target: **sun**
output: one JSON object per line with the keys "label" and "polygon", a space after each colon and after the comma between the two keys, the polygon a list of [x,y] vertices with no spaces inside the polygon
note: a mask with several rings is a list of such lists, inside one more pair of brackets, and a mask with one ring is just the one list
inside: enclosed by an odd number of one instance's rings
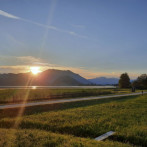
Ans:
{"label": "sun", "polygon": [[32,74],[37,75],[40,71],[41,73],[40,67],[30,67],[30,72],[31,70]]}

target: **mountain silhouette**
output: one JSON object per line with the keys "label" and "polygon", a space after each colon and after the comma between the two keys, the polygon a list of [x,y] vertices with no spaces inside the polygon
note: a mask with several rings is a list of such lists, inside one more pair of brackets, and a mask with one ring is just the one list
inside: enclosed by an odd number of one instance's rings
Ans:
{"label": "mountain silhouette", "polygon": [[0,86],[34,86],[74,86],[85,85],[89,85],[93,83],[91,82],[79,75],[68,70],[61,70],[49,69],[47,70],[42,72],[37,75],[33,75],[31,72],[25,73],[13,74],[15,73],[1,74],[0,75]]}

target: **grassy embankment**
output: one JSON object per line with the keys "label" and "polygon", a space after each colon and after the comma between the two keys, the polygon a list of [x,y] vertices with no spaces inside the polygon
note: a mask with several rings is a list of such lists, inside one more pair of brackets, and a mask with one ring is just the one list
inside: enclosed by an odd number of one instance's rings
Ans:
{"label": "grassy embankment", "polygon": [[99,89],[93,88],[95,89],[4,89],[0,90],[0,104],[9,103],[16,103],[24,101],[24,100],[29,101],[37,101],[53,99],[73,98],[80,97],[94,96],[105,95],[117,94],[124,93],[130,93],[130,89]]}
{"label": "grassy embankment", "polygon": [[[130,146],[134,145],[147,146],[147,95],[142,96],[135,96],[116,98],[102,100],[98,100],[78,102],[62,104],[50,105],[35,107],[25,108],[23,117],[16,117],[20,109],[6,110],[0,110],[0,146],[6,146],[10,143],[11,144],[16,144],[16,146],[31,146],[35,145],[44,146],[102,146]],[[94,141],[93,138],[111,130],[116,132],[116,134],[105,141],[99,142]],[[16,130],[12,128],[18,128]]]}

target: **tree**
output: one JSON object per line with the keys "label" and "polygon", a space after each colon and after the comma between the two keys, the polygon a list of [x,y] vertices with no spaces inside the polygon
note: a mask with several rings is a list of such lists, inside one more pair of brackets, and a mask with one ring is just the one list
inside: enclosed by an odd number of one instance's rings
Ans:
{"label": "tree", "polygon": [[139,89],[147,89],[147,74],[142,74],[142,75],[138,77],[136,81],[133,82],[133,86]]}
{"label": "tree", "polygon": [[129,88],[131,84],[130,81],[130,79],[127,73],[122,73],[124,74],[121,74],[119,82],[119,87],[122,88]]}

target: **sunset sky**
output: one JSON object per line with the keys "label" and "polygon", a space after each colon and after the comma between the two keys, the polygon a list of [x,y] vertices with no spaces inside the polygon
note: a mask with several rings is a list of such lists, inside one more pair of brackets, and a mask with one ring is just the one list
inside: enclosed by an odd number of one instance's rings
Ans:
{"label": "sunset sky", "polygon": [[98,76],[119,77],[121,73],[128,72],[132,79],[143,73],[147,73],[147,0],[0,0],[0,73],[8,73],[12,72],[16,73],[21,72],[28,72],[31,66],[39,66],[43,70],[50,68],[53,69],[58,69],[71,70],[87,78],[100,77]]}

